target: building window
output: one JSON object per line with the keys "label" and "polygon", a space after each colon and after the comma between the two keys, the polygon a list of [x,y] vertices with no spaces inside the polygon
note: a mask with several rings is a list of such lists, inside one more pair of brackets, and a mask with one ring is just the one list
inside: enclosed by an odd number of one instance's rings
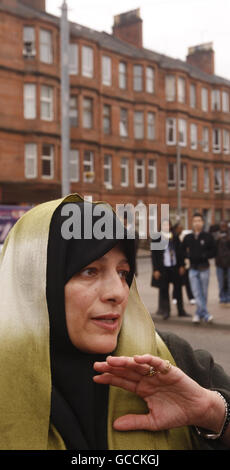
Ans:
{"label": "building window", "polygon": [[43,85],[41,88],[41,118],[42,120],[51,121],[53,120],[53,89],[52,87]]}
{"label": "building window", "polygon": [[126,187],[129,185],[129,159],[125,157],[123,157],[122,156],[120,165],[121,171],[121,186]]}
{"label": "building window", "polygon": [[127,67],[126,63],[122,62],[120,62],[119,65],[119,88],[122,89],[126,89],[127,87]]}
{"label": "building window", "polygon": [[70,182],[78,182],[79,180],[79,151],[75,149],[71,149],[70,152]]}
{"label": "building window", "polygon": [[112,156],[110,155],[104,155],[104,185],[105,185],[107,189],[112,189]]}
{"label": "building window", "polygon": [[209,128],[205,127],[203,127],[202,132],[202,147],[204,152],[208,152],[209,150]]}
{"label": "building window", "polygon": [[197,166],[193,166],[192,169],[192,190],[193,192],[197,192],[198,188],[198,168]]}
{"label": "building window", "polygon": [[94,180],[94,153],[91,151],[84,151],[83,173],[83,181],[85,182],[92,183]]}
{"label": "building window", "polygon": [[51,32],[46,30],[40,29],[40,61],[45,63],[49,64],[53,63],[53,55],[52,38],[52,34]]}
{"label": "building window", "polygon": [[31,58],[36,56],[35,39],[35,28],[31,26],[24,26],[23,33],[23,55],[26,57]]}
{"label": "building window", "polygon": [[145,183],[145,163],[143,159],[137,159],[135,160],[134,169],[134,176],[135,186],[138,187],[144,187]]}
{"label": "building window", "polygon": [[144,113],[141,111],[135,111],[134,114],[134,138],[137,139],[143,139],[144,137]]}
{"label": "building window", "polygon": [[148,112],[147,115],[147,138],[150,140],[154,140],[155,138],[155,113],[151,112]]}
{"label": "building window", "polygon": [[148,162],[148,186],[154,188],[157,186],[156,169],[156,164],[155,160],[151,159]]}
{"label": "building window", "polygon": [[102,81],[103,85],[110,86],[111,86],[112,82],[112,63],[111,58],[107,56],[103,56],[102,59]]}
{"label": "building window", "polygon": [[181,163],[180,174],[180,188],[182,189],[186,189],[187,183],[187,165],[185,163]]}
{"label": "building window", "polygon": [[139,92],[143,90],[143,67],[140,65],[134,65],[133,70],[134,75],[133,78],[133,85],[134,91],[135,91]]}
{"label": "building window", "polygon": [[69,74],[73,75],[77,75],[79,70],[78,59],[79,50],[78,48],[78,44],[72,43],[70,43],[69,46]]}
{"label": "building window", "polygon": [[146,70],[146,92],[150,93],[154,93],[154,69],[151,67],[147,67]]}
{"label": "building window", "polygon": [[221,150],[221,130],[219,129],[213,129],[213,152],[215,153],[219,153]]}
{"label": "building window", "polygon": [[104,134],[110,134],[111,132],[111,106],[109,105],[104,105],[103,108],[103,128]]}
{"label": "building window", "polygon": [[190,84],[190,107],[192,108],[196,108],[196,85],[194,84]]}
{"label": "building window", "polygon": [[215,209],[214,214],[214,220],[215,224],[220,224],[220,223],[222,220],[222,209]]}
{"label": "building window", "polygon": [[221,192],[222,188],[222,170],[219,168],[214,168],[214,191],[217,192]]}
{"label": "building window", "polygon": [[230,193],[230,170],[229,168],[224,170],[224,183],[225,193]]}
{"label": "building window", "polygon": [[202,111],[207,112],[208,110],[208,89],[204,88],[202,88],[201,93],[201,105]]}
{"label": "building window", "polygon": [[186,99],[186,87],[185,89],[186,84],[185,79],[182,77],[178,77],[177,86],[177,94],[178,102],[183,103],[185,103]]}
{"label": "building window", "polygon": [[93,127],[93,100],[90,98],[84,98],[83,101],[83,128],[88,129],[92,129]]}
{"label": "building window", "polygon": [[123,108],[121,108],[120,111],[120,136],[123,137],[128,137],[128,113],[127,109]]}
{"label": "building window", "polygon": [[94,62],[93,49],[90,47],[86,46],[82,46],[82,74],[84,77],[93,78],[94,66]]}
{"label": "building window", "polygon": [[78,101],[77,96],[72,96],[70,97],[69,108],[69,115],[70,127],[77,127],[78,125]]}
{"label": "building window", "polygon": [[177,181],[176,172],[176,164],[171,162],[169,163],[168,164],[168,188],[170,189],[174,189],[176,186],[176,179]]}
{"label": "building window", "polygon": [[186,146],[187,144],[187,124],[186,120],[182,119],[179,119],[178,122],[178,126],[179,138],[178,140],[181,146]]}
{"label": "building window", "polygon": [[191,149],[197,149],[197,145],[198,141],[197,139],[198,135],[197,130],[197,125],[192,123],[190,126],[190,145]]}
{"label": "building window", "polygon": [[210,175],[209,168],[204,168],[204,192],[209,192],[210,190]]}
{"label": "building window", "polygon": [[223,132],[223,151],[225,154],[229,154],[230,152],[230,133],[229,131],[224,129]]}
{"label": "building window", "polygon": [[27,119],[35,119],[36,117],[36,85],[34,84],[24,84],[24,118]]}
{"label": "building window", "polygon": [[166,100],[169,101],[175,101],[176,92],[175,91],[175,76],[171,75],[166,75],[165,81],[166,91]]}
{"label": "building window", "polygon": [[174,118],[167,118],[166,121],[166,143],[169,145],[175,145],[176,143],[176,119]]}
{"label": "building window", "polygon": [[43,144],[42,147],[42,176],[43,178],[52,179],[54,175],[54,169],[53,171],[54,163],[54,150],[53,145]]}
{"label": "building window", "polygon": [[212,95],[211,93],[212,99],[212,111],[220,111],[221,107],[220,92],[219,90],[212,90]]}
{"label": "building window", "polygon": [[222,111],[225,112],[229,112],[229,93],[226,91],[222,91]]}
{"label": "building window", "polygon": [[37,176],[37,145],[33,143],[28,143],[26,144],[25,145],[25,177],[29,179],[30,178],[36,178]]}

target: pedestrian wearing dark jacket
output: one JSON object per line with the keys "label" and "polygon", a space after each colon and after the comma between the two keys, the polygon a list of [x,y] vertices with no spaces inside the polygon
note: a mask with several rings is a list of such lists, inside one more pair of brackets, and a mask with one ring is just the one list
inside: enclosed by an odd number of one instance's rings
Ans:
{"label": "pedestrian wearing dark jacket", "polygon": [[164,319],[168,319],[170,315],[169,284],[173,282],[177,302],[178,316],[190,316],[185,311],[183,305],[181,279],[185,272],[184,264],[184,260],[182,248],[179,238],[172,233],[170,224],[165,220],[162,225],[161,237],[168,237],[168,245],[166,249],[160,250],[157,249],[157,240],[153,240],[151,246],[156,242],[156,249],[151,249],[151,254],[153,271],[152,276],[152,281],[151,285],[159,288],[159,304],[157,313],[162,315]]}
{"label": "pedestrian wearing dark jacket", "polygon": [[202,320],[209,322],[213,320],[213,317],[209,313],[207,309],[207,301],[209,278],[210,272],[209,263],[209,259],[215,257],[215,243],[211,234],[206,232],[203,230],[204,224],[203,216],[199,213],[195,213],[193,217],[193,232],[185,236],[182,246],[183,248],[184,256],[190,260],[189,278],[193,294],[196,301],[197,308],[196,313],[193,318],[193,322],[198,323]]}
{"label": "pedestrian wearing dark jacket", "polygon": [[221,305],[230,307],[230,235],[227,222],[222,221],[220,225],[220,230],[217,236],[216,243],[216,260],[215,258],[216,266],[216,270],[219,289],[219,300]]}

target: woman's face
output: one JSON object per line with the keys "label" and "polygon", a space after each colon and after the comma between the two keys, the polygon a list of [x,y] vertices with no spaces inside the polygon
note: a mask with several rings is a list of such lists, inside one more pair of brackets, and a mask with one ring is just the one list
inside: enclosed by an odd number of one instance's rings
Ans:
{"label": "woman's face", "polygon": [[126,278],[130,270],[129,264],[124,253],[119,245],[117,245],[102,257],[94,261],[71,278],[65,285],[65,305],[67,329],[71,342],[79,349],[85,352],[104,354],[112,352],[116,347],[118,334],[121,328],[124,312],[128,301],[129,289]]}

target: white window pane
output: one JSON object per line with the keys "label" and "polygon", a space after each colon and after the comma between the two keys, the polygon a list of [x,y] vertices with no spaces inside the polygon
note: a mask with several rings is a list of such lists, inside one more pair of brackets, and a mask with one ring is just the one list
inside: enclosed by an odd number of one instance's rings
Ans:
{"label": "white window pane", "polygon": [[70,152],[70,181],[73,182],[78,182],[79,180],[79,151],[74,149],[71,149]]}
{"label": "white window pane", "polygon": [[174,163],[169,163],[168,166],[168,186],[169,190],[171,187],[172,189],[176,187],[176,164]]}
{"label": "white window pane", "polygon": [[155,161],[151,159],[148,163],[148,186],[151,187],[156,187],[156,163]]}
{"label": "white window pane", "polygon": [[212,90],[212,110],[215,111],[219,111],[221,106],[220,103],[220,91],[218,90]]}
{"label": "white window pane", "polygon": [[202,133],[203,131],[202,139],[202,143],[204,153],[205,152],[209,151],[209,129],[205,127],[204,127]]}
{"label": "white window pane", "polygon": [[192,84],[190,86],[190,106],[193,108],[197,107],[196,106],[196,85]]}
{"label": "white window pane", "polygon": [[40,58],[41,62],[47,63],[50,64],[53,62],[53,57],[52,38],[52,33],[49,31],[40,29]]}
{"label": "white window pane", "polygon": [[127,85],[127,67],[125,63],[121,62],[119,64],[119,88],[122,89],[126,89]]}
{"label": "white window pane", "polygon": [[214,191],[219,192],[222,190],[222,174],[221,169],[214,169]]}
{"label": "white window pane", "polygon": [[25,84],[24,87],[24,118],[27,119],[35,119],[36,117],[36,85],[34,84]]}
{"label": "white window pane", "polygon": [[94,61],[93,50],[92,48],[87,46],[83,46],[82,49],[82,75],[86,77],[92,78],[93,77]]}
{"label": "white window pane", "polygon": [[23,33],[23,52],[24,56],[31,57],[35,56],[36,55],[35,44],[35,31],[34,27],[26,26],[24,26]]}
{"label": "white window pane", "polygon": [[53,88],[49,86],[42,86],[41,89],[41,119],[44,120],[50,121],[53,120]]}
{"label": "white window pane", "polygon": [[121,157],[121,186],[123,186],[127,187],[129,184],[129,162],[128,158],[123,157],[122,159]]}
{"label": "white window pane", "polygon": [[85,151],[84,153],[83,172],[83,178],[84,182],[86,182],[90,183],[94,181],[94,156],[93,152],[89,151]]}
{"label": "white window pane", "polygon": [[133,85],[134,91],[142,91],[143,89],[143,67],[140,65],[134,65],[133,70],[133,75],[134,73],[133,80]]}
{"label": "white window pane", "polygon": [[136,160],[135,161],[135,186],[138,187],[143,187],[145,184],[145,164],[143,160],[139,159],[138,159]]}
{"label": "white window pane", "polygon": [[185,91],[185,79],[181,77],[178,78],[178,84],[177,82],[178,88],[177,92],[178,94],[178,102],[183,103],[185,103],[186,94]]}
{"label": "white window pane", "polygon": [[210,169],[206,168],[204,170],[204,192],[209,192],[210,188],[210,177],[209,170]]}
{"label": "white window pane", "polygon": [[223,151],[225,154],[229,154],[230,152],[230,132],[227,130],[223,130]]}
{"label": "white window pane", "polygon": [[208,90],[206,88],[202,88],[201,93],[201,106],[203,111],[207,112],[208,110]]}
{"label": "white window pane", "polygon": [[149,112],[147,116],[147,135],[148,139],[153,140],[155,139],[155,114],[151,112]]}
{"label": "white window pane", "polygon": [[120,136],[123,137],[128,137],[128,114],[126,109],[121,109],[120,112]]}
{"label": "white window pane", "polygon": [[143,112],[139,111],[135,111],[134,116],[134,137],[137,139],[143,139],[144,137],[144,116]]}
{"label": "white window pane", "polygon": [[228,193],[230,192],[230,169],[225,169],[224,172],[224,178],[225,192]]}
{"label": "white window pane", "polygon": [[166,80],[165,84],[166,88],[166,100],[169,101],[174,101],[175,99],[175,77],[172,75],[166,75]]}
{"label": "white window pane", "polygon": [[186,146],[187,142],[187,124],[185,120],[183,119],[179,119],[178,122],[179,140],[180,145],[182,146]]}
{"label": "white window pane", "polygon": [[191,149],[197,149],[197,125],[195,124],[191,124],[190,127],[190,145]]}
{"label": "white window pane", "polygon": [[112,80],[112,65],[111,58],[106,56],[103,56],[102,59],[102,83],[107,86],[111,86]]}
{"label": "white window pane", "polygon": [[111,189],[112,185],[112,159],[111,155],[105,155],[104,158],[104,182],[105,186],[109,189]]}
{"label": "white window pane", "polygon": [[69,44],[69,73],[72,74],[78,74],[78,45],[76,44]]}
{"label": "white window pane", "polygon": [[229,112],[229,93],[225,91],[223,91],[222,94],[222,108],[223,112]]}
{"label": "white window pane", "polygon": [[155,92],[154,91],[154,69],[151,67],[147,67],[146,70],[146,92],[151,93]]}
{"label": "white window pane", "polygon": [[93,126],[93,100],[90,98],[84,98],[83,105],[83,127],[87,129],[91,129]]}
{"label": "white window pane", "polygon": [[28,178],[36,178],[37,176],[37,145],[33,143],[28,143],[30,144],[25,144],[25,177]]}

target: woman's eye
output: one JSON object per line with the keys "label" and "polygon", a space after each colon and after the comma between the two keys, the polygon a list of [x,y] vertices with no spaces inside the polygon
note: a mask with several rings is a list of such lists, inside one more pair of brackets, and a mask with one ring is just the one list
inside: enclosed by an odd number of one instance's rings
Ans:
{"label": "woman's eye", "polygon": [[85,268],[87,269],[83,269],[81,272],[81,274],[85,276],[90,277],[94,276],[97,272],[96,268]]}
{"label": "woman's eye", "polygon": [[121,278],[121,279],[125,279],[125,281],[128,277],[129,273],[129,271],[125,270],[121,270],[120,272],[119,270],[119,274]]}

